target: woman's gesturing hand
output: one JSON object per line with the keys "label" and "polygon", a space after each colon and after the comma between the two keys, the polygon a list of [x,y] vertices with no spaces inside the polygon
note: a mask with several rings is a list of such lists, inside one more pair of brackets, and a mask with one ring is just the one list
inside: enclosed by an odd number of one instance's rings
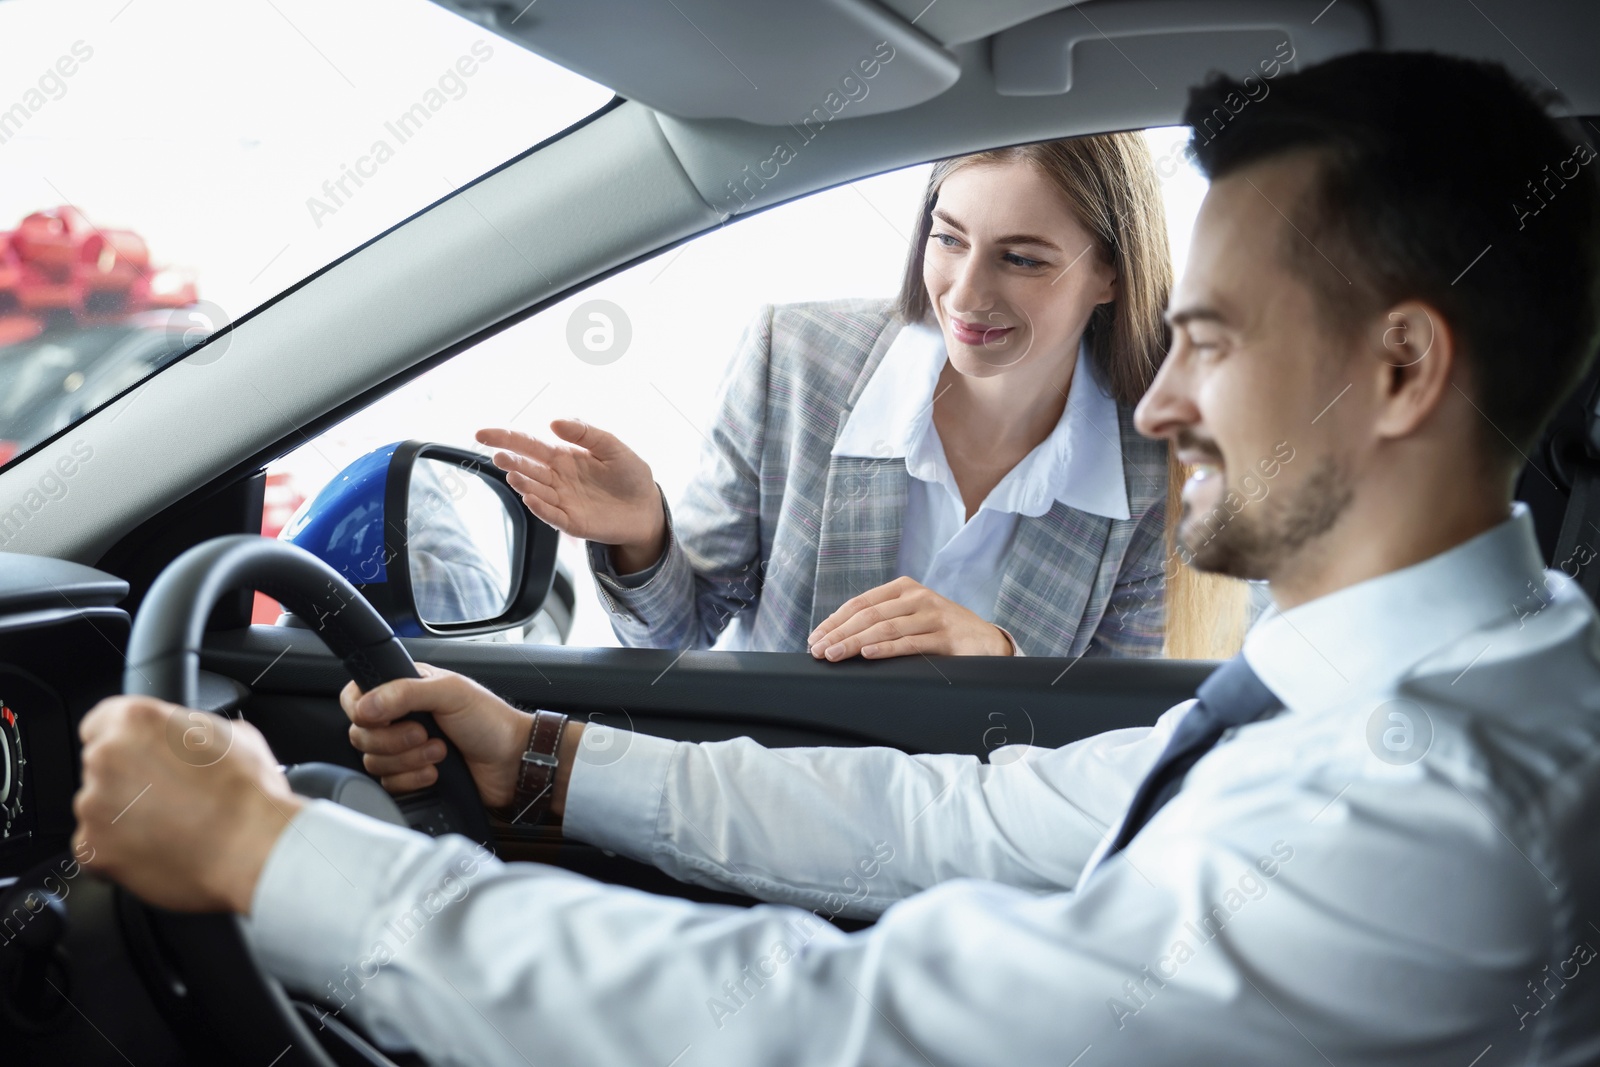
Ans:
{"label": "woman's gesturing hand", "polygon": [[886,658],[919,653],[958,655],[1012,655],[1012,644],[1004,631],[966,608],[929,589],[909,577],[900,577],[847,601],[808,636],[807,644],[813,656],[836,662],[859,654],[867,658]]}
{"label": "woman's gesturing hand", "polygon": [[550,444],[515,430],[489,428],[478,431],[476,440],[497,450],[492,461],[507,473],[509,483],[534,515],[557,529],[576,537],[613,546],[615,563],[620,574],[641,570],[657,560],[665,547],[665,516],[649,465],[615,436],[578,420],[553,420],[550,430],[566,444]]}
{"label": "woman's gesturing hand", "polygon": [[364,693],[351,681],[340,694],[340,703],[350,721],[349,736],[354,747],[363,753],[363,765],[391,793],[405,793],[430,786],[438,780],[436,765],[446,755],[443,741],[429,737],[421,723],[396,721],[413,711],[432,712],[442,732],[458,747],[486,806],[494,809],[509,803],[515,791],[519,762],[532,730],[533,714],[512,707],[476,681],[420,662],[416,665],[423,678],[388,681]]}

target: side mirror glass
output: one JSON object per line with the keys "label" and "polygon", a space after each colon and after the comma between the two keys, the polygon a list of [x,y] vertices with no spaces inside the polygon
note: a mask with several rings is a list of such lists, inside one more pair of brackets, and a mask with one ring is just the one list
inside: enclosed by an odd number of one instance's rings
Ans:
{"label": "side mirror glass", "polygon": [[279,536],[321,557],[354,584],[401,636],[484,634],[523,625],[535,617],[550,592],[559,534],[527,511],[501,471],[484,455],[443,445],[405,440],[376,450],[351,464],[291,519]]}
{"label": "side mirror glass", "polygon": [[432,456],[419,456],[411,468],[406,520],[409,579],[417,615],[424,624],[447,625],[483,622],[500,617],[509,608],[514,590],[509,579],[515,569],[516,522],[488,477],[471,467],[461,467]]}

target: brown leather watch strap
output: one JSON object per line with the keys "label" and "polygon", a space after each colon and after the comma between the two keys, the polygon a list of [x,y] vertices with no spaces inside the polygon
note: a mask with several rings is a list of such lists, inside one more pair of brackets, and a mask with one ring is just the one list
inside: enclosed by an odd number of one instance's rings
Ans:
{"label": "brown leather watch strap", "polygon": [[538,825],[543,821],[553,798],[561,736],[569,718],[567,714],[538,709],[535,714],[527,748],[521,756],[516,787],[512,801],[494,814],[513,825]]}

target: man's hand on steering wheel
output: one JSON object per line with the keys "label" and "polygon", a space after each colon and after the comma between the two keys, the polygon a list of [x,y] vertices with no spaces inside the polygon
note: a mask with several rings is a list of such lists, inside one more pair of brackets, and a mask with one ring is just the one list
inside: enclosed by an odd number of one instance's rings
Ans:
{"label": "man's hand on steering wheel", "polygon": [[401,794],[430,786],[438,779],[435,766],[446,754],[442,740],[428,738],[420,723],[395,721],[414,711],[431,712],[441,731],[458,747],[486,807],[493,809],[509,804],[514,793],[520,758],[528,743],[533,721],[532,713],[515,708],[470,678],[422,663],[415,664],[423,678],[392,680],[364,693],[352,682],[340,693],[340,703],[350,720],[349,737],[355,748],[363,753],[363,766],[392,793]]}
{"label": "man's hand on steering wheel", "polygon": [[91,856],[84,865],[115,880],[150,904],[178,911],[233,911],[247,915],[259,875],[278,837],[306,801],[293,792],[263,736],[248,723],[141,696],[113,696],[102,701],[81,720],[82,784],[72,803],[78,824],[72,840],[75,855]]}
{"label": "man's hand on steering wheel", "polygon": [[[249,723],[142,696],[114,696],[101,701],[80,723],[83,776],[72,806],[78,821],[72,844],[88,868],[112,878],[152,905],[180,911],[232,911],[247,915],[259,875],[280,834],[307,800],[294,793],[262,734]],[[368,768],[391,792],[409,792],[435,783],[445,746],[415,721],[394,722],[412,711],[429,711],[459,749],[485,804],[494,808],[510,801],[533,715],[515,708],[467,677],[419,663],[422,678],[390,681],[364,694],[351,682],[339,698],[351,721],[350,736]],[[576,744],[581,729],[569,729],[564,749]]]}

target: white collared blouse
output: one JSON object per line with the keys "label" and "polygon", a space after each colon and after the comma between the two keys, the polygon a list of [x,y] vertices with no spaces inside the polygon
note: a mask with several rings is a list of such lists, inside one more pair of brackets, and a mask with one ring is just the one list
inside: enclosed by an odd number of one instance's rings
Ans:
{"label": "white collared blouse", "polygon": [[1112,519],[1129,518],[1116,403],[1095,378],[1086,344],[1081,344],[1065,407],[1052,432],[999,480],[970,519],[933,420],[934,392],[947,355],[943,334],[935,324],[912,324],[899,332],[870,378],[832,449],[832,455],[903,459],[912,480],[906,504],[897,562],[898,571],[984,618],[992,619],[1008,553],[1020,516],[1042,516],[1057,502]]}

